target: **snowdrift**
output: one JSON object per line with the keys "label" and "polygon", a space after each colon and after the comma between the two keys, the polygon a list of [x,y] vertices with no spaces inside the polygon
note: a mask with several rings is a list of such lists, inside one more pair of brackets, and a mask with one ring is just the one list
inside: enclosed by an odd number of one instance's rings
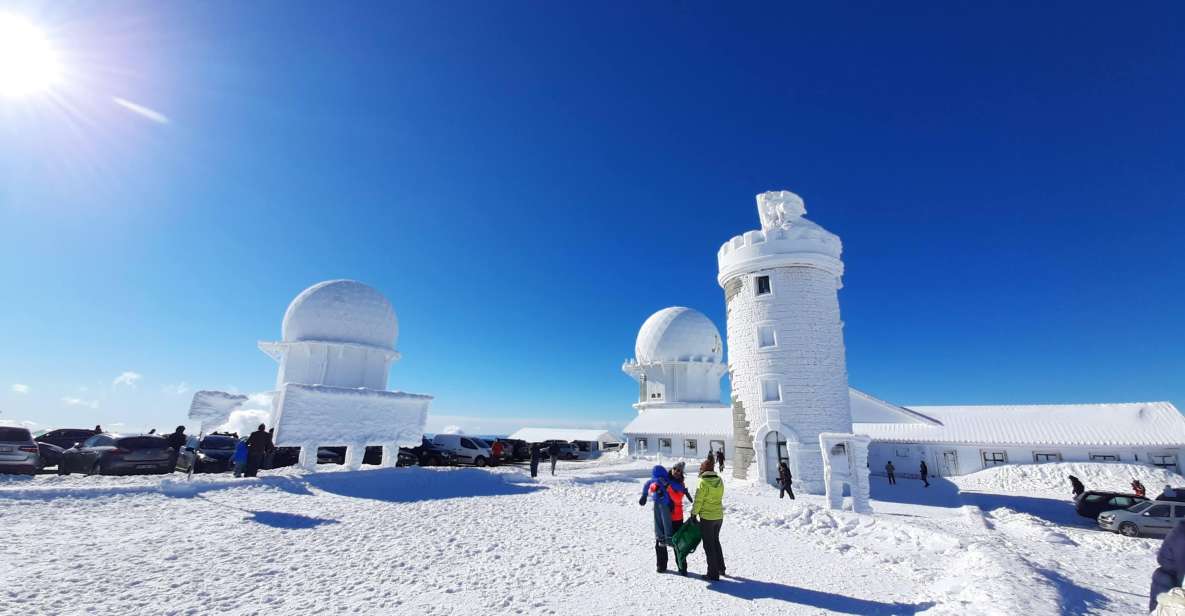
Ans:
{"label": "snowdrift", "polygon": [[1076,463],[1056,463],[998,466],[951,479],[963,490],[986,491],[1023,494],[1052,492],[1067,496],[1070,492],[1068,475],[1074,475],[1082,481],[1088,490],[1101,490],[1130,492],[1132,479],[1138,479],[1145,485],[1150,496],[1158,495],[1165,485],[1185,486],[1185,477],[1174,472],[1149,465],[1117,462],[1103,463],[1080,462]]}

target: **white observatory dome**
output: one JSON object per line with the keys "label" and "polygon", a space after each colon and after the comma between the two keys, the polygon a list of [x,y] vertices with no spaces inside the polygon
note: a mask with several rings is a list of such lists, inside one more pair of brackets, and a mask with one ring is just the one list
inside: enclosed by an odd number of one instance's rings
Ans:
{"label": "white observatory dome", "polygon": [[645,363],[664,361],[710,361],[720,363],[723,358],[723,344],[717,328],[704,314],[686,307],[668,307],[653,314],[643,324],[636,339],[635,357],[638,362]]}
{"label": "white observatory dome", "polygon": [[395,312],[385,296],[372,287],[357,281],[344,279],[320,282],[304,290],[290,304],[283,319],[282,334],[284,342],[315,341],[353,343],[394,350],[398,332],[398,324]]}

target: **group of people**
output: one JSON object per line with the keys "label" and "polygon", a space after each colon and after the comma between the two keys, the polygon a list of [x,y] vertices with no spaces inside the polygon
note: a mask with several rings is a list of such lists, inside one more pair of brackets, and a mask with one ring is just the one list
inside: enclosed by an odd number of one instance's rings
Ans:
{"label": "group of people", "polygon": [[[537,477],[539,465],[541,461],[544,449],[541,444],[532,444],[530,451],[530,473],[532,478]],[[550,466],[551,475],[554,477],[560,452],[560,448],[558,444],[553,442],[546,447],[547,454],[550,460]]]}
{"label": "group of people", "polygon": [[[930,487],[928,479],[929,475],[927,463],[923,460],[921,460],[919,468],[919,479],[924,482],[924,487]],[[896,469],[891,460],[886,463],[885,467],[888,483],[891,485],[896,485],[896,479],[895,475]]]}
{"label": "group of people", "polygon": [[[268,466],[268,458],[274,453],[275,449],[272,438],[272,432],[266,429],[266,425],[261,423],[256,430],[246,439],[238,439],[231,459],[234,477],[255,477],[260,469]],[[167,444],[173,451],[172,460],[175,467],[178,454],[187,446],[187,438],[184,425],[178,425],[174,432],[165,437]]]}
{"label": "group of people", "polygon": [[[653,517],[655,537],[656,569],[660,574],[666,572],[668,567],[668,547],[674,548],[679,574],[687,575],[686,554],[681,552],[688,547],[675,541],[676,536],[686,523],[698,526],[707,563],[706,579],[714,581],[727,574],[720,539],[723,517],[722,499],[725,485],[715,469],[718,459],[722,469],[723,456],[709,455],[699,466],[698,484],[693,498],[685,483],[685,462],[679,462],[670,469],[657,465],[652,468],[651,479],[644,484],[638,505],[645,506],[648,500],[653,502]],[[692,504],[690,516],[684,521],[683,499]]]}

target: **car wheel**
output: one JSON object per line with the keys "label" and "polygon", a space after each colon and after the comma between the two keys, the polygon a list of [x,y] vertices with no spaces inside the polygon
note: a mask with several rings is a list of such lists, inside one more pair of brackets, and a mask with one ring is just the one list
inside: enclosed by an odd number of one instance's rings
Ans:
{"label": "car wheel", "polygon": [[478,467],[484,467],[488,464],[486,458],[482,456],[478,456],[475,460],[475,465]]}
{"label": "car wheel", "polygon": [[1137,537],[1139,534],[1139,528],[1135,524],[1128,522],[1123,522],[1119,528],[1119,532],[1123,535],[1129,537]]}

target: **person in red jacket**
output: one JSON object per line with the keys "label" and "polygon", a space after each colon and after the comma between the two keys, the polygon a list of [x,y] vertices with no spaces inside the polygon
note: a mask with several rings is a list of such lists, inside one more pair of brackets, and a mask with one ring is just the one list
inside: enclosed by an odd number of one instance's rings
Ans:
{"label": "person in red jacket", "polygon": [[500,462],[502,455],[503,451],[503,447],[502,443],[498,441],[494,441],[491,447],[492,460],[490,461],[491,465],[496,465]]}
{"label": "person in red jacket", "polygon": [[[679,462],[669,470],[668,481],[666,488],[671,504],[672,535],[680,529],[684,522],[683,507],[682,502],[685,496],[689,502],[693,499],[686,487],[684,478],[685,462]],[[662,553],[657,556],[660,568],[665,569],[667,561],[667,554],[665,546],[662,546]],[[655,484],[650,488],[651,494],[660,488]],[[686,569],[682,568],[678,570],[681,575],[686,575]]]}

